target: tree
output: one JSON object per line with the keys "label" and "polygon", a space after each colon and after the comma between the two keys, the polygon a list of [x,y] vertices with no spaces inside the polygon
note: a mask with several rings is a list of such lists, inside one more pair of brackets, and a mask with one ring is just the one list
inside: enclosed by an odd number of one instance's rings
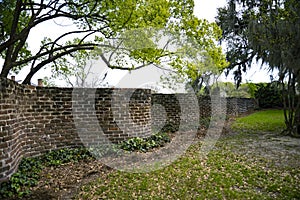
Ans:
{"label": "tree", "polygon": [[94,70],[99,67],[95,66],[97,61],[95,56],[89,52],[84,50],[80,50],[73,53],[72,55],[72,59],[58,59],[55,64],[52,68],[51,75],[42,78],[46,85],[51,86],[56,86],[55,81],[58,79],[64,81],[68,87],[81,87],[81,88],[85,87],[94,88],[105,87],[109,87],[108,82],[105,82],[108,74],[107,70],[103,75]]}
{"label": "tree", "polygon": [[[213,46],[214,47],[206,50],[196,45],[191,45],[188,49],[188,53],[184,54],[183,57],[178,58],[176,57],[171,64],[173,70],[168,73],[166,77],[162,77],[163,82],[171,88],[177,87],[177,84],[185,84],[187,90],[192,90],[198,95],[202,95],[205,87],[207,95],[209,92],[209,85],[216,81],[221,74],[224,69],[228,66],[225,56],[222,52],[221,47]],[[217,39],[221,36],[216,34],[214,37]]]}
{"label": "tree", "polygon": [[[151,28],[155,28],[156,30],[165,29],[174,36],[179,37],[184,36],[192,39],[192,41],[201,47],[201,51],[206,51],[215,60],[221,59],[220,51],[215,43],[218,38],[220,31],[218,27],[203,20],[197,19],[193,14],[193,8],[194,4],[192,0],[104,0],[100,1],[78,0],[71,1],[67,0],[3,0],[0,4],[0,53],[4,61],[0,77],[7,77],[10,72],[17,72],[25,66],[30,66],[30,70],[23,82],[25,84],[30,84],[32,76],[42,68],[51,66],[59,70],[58,64],[73,56],[74,52],[81,51],[92,51],[97,50],[99,57],[105,62],[107,66],[114,69],[131,70],[135,70],[146,66],[150,64],[159,64],[168,57],[170,60],[174,58],[174,52],[166,51],[164,47],[160,47],[154,44],[150,39],[157,31],[151,32]],[[42,42],[38,52],[34,53],[29,50],[27,42],[28,36],[34,27],[55,19],[63,19],[72,21],[77,27],[74,31],[65,32],[56,38],[45,38]],[[128,34],[136,30],[145,30],[138,33],[143,34],[148,38],[146,47],[138,48],[130,46],[132,38]],[[133,65],[128,65],[124,60],[124,55],[135,61]],[[170,67],[180,64],[180,56],[177,55],[177,61],[169,62]],[[172,41],[177,41],[180,39],[173,37]]]}
{"label": "tree", "polygon": [[251,93],[251,86],[249,86],[253,83],[247,83],[241,84],[239,88],[236,88],[235,84],[231,82],[220,82],[216,84],[214,84],[210,86],[212,90],[216,88],[218,88],[222,91],[225,92],[227,98],[228,97],[245,98],[254,98]]}
{"label": "tree", "polygon": [[234,69],[235,79],[239,86],[242,78],[242,72],[250,68],[253,60],[259,60],[269,65],[270,70],[278,69],[279,73],[279,80],[282,85],[282,90],[285,115],[285,121],[287,129],[286,132],[291,135],[300,134],[300,98],[297,94],[297,89],[299,92],[300,75],[299,77],[300,51],[300,2],[296,0],[268,0],[260,1],[256,0],[252,1],[242,0],[230,0],[227,6],[218,10],[218,15],[217,20],[223,31],[223,38],[226,42],[228,47],[227,54],[227,58],[230,63],[228,70]]}
{"label": "tree", "polygon": [[[25,65],[31,65],[30,71],[23,82],[28,84],[33,75],[39,70],[48,64],[56,61],[56,60],[79,50],[92,50],[106,45],[100,42],[104,39],[114,37],[118,32],[122,30],[147,26],[159,25],[164,26],[170,14],[168,8],[169,5],[166,0],[158,1],[163,6],[155,7],[159,4],[153,1],[118,0],[112,1],[109,0],[97,1],[77,0],[73,1],[60,0],[36,1],[12,0],[3,0],[0,5],[1,25],[1,38],[0,51],[1,55],[4,59],[4,64],[0,76],[5,78],[12,71],[18,71]],[[52,20],[61,18],[68,19],[77,25],[77,29],[73,31],[67,32],[54,39],[46,38],[41,44],[40,50],[35,54],[29,51],[27,41],[30,31],[39,24]],[[63,45],[62,41],[71,36],[79,39],[64,43]],[[92,36],[96,38],[90,40]]]}

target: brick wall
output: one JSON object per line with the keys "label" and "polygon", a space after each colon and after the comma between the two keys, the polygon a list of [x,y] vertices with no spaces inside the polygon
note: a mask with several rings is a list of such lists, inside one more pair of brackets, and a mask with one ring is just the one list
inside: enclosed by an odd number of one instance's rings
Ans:
{"label": "brick wall", "polygon": [[112,142],[115,142],[137,136],[143,137],[151,135],[151,91],[146,89],[83,89],[61,88],[48,88],[27,86],[18,84],[13,81],[5,79],[0,79],[0,180],[4,179],[13,173],[17,168],[20,159],[24,156],[34,156],[39,155],[47,151],[64,147],[73,147],[85,145],[96,145],[103,142],[103,138],[108,139]]}
{"label": "brick wall", "polygon": [[181,130],[180,131],[196,130],[199,123],[199,109],[198,100],[196,96],[192,94],[152,94],[152,107],[151,111],[152,113],[152,129],[154,132],[163,129],[172,129],[175,131]]}
{"label": "brick wall", "polygon": [[[121,141],[133,137],[146,137],[159,130],[167,126],[171,126],[177,130],[195,130],[199,125],[199,118],[204,117],[209,117],[211,114],[211,100],[207,97],[202,97],[198,99],[193,95],[189,94],[151,94],[151,90],[145,89],[87,89],[44,87],[36,87],[21,85],[6,79],[0,79],[0,181],[4,180],[12,174],[17,168],[19,162],[22,157],[33,156],[39,155],[47,151],[67,147],[75,147],[85,145],[98,145],[104,143]],[[255,105],[253,100],[249,99],[236,99],[232,98],[227,100],[227,113],[230,115],[237,115],[243,112],[253,109]]]}
{"label": "brick wall", "polygon": [[[176,131],[180,130],[180,125],[183,130],[187,128],[194,130],[196,130],[195,122],[199,127],[199,118],[210,118],[212,114],[212,102],[211,97],[207,96],[202,96],[195,99],[195,96],[190,94],[153,94],[152,97],[152,130],[170,129],[170,128]],[[214,98],[214,103],[219,105],[214,106],[214,112],[219,113],[223,113],[226,111],[226,116],[237,116],[247,112],[255,109],[257,105],[254,99],[240,98]],[[226,104],[226,109],[222,106]]]}

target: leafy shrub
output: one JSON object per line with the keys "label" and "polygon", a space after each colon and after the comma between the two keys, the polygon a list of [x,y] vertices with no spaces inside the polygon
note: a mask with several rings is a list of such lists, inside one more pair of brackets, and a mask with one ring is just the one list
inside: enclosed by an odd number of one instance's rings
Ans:
{"label": "leafy shrub", "polygon": [[127,151],[139,151],[146,152],[150,150],[151,149],[163,146],[166,144],[164,143],[170,142],[170,137],[165,133],[158,133],[151,136],[147,138],[141,138],[137,137],[121,142],[119,145],[120,148]]}
{"label": "leafy shrub", "polygon": [[17,172],[13,174],[8,182],[4,182],[0,184],[0,198],[13,196],[15,194],[20,197],[22,196],[30,193],[29,188],[36,185],[38,181],[39,177],[38,175],[42,169],[43,167],[42,163],[39,159],[35,158],[26,158],[21,160],[19,167]]}
{"label": "leafy shrub", "polygon": [[177,131],[178,131],[179,127],[179,125],[174,123],[169,123],[167,124],[163,127],[161,131],[164,132],[169,132],[173,133]]}
{"label": "leafy shrub", "polygon": [[63,149],[56,150],[54,151],[50,151],[49,153],[45,154],[42,156],[40,158],[46,166],[55,166],[66,163],[71,162],[77,162],[81,160],[87,159],[92,157],[92,156],[89,151],[85,148],[65,148]]}
{"label": "leafy shrub", "polygon": [[211,121],[210,117],[202,117],[201,119],[200,117],[199,123],[201,128],[208,129],[208,128],[210,124],[210,119]]}
{"label": "leafy shrub", "polygon": [[258,101],[260,109],[261,108],[273,108],[282,107],[282,98],[281,91],[279,87],[277,82],[272,82],[270,83],[258,83],[257,85],[257,89],[255,93],[255,97]]}
{"label": "leafy shrub", "polygon": [[153,141],[159,145],[159,146],[163,146],[166,143],[170,142],[170,138],[169,135],[168,135],[165,133],[156,133],[158,134],[154,134],[150,136],[150,137],[145,140],[149,141]]}

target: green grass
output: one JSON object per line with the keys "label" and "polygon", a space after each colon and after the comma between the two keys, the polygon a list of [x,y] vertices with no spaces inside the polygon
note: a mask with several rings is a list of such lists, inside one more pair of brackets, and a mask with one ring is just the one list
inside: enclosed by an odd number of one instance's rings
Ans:
{"label": "green grass", "polygon": [[266,111],[261,111],[251,114],[247,116],[236,119],[232,126],[232,129],[236,131],[245,131],[243,130],[250,131],[261,131],[274,132],[272,131],[281,132],[285,127],[283,111],[281,110],[264,110]]}
{"label": "green grass", "polygon": [[163,169],[147,173],[130,173],[114,171],[101,178],[82,187],[76,199],[275,199],[300,199],[300,169],[282,168],[271,167],[267,165],[265,161],[260,158],[254,158],[250,160],[245,156],[235,154],[220,143],[218,148],[210,152],[207,159],[200,159],[199,154],[201,143],[192,146],[185,155],[169,166]]}
{"label": "green grass", "polygon": [[[243,146],[243,142],[249,142],[247,139],[247,134],[239,134],[233,136],[220,139],[217,143],[215,148],[210,151],[206,158],[200,157],[201,141],[191,146],[184,155],[167,167],[155,171],[144,173],[130,173],[113,170],[103,174],[97,179],[81,187],[77,194],[75,194],[75,199],[173,199],[260,199],[300,199],[300,167],[294,168],[290,166],[279,166],[269,162],[265,158],[258,156],[251,156],[241,151],[237,152],[232,150],[238,145]],[[282,111],[276,110],[262,111],[237,119],[233,126],[236,130],[251,131],[255,130],[258,134],[265,131],[276,131],[284,127]],[[69,158],[69,153],[65,151],[49,154],[44,159],[56,166],[58,160]],[[300,158],[295,157],[295,163]],[[249,135],[258,135],[250,133]],[[32,171],[31,168],[26,171]],[[70,157],[71,160],[75,159]]]}
{"label": "green grass", "polygon": [[[296,168],[272,165],[268,161],[261,157],[251,157],[232,151],[231,146],[223,140],[219,140],[215,148],[209,152],[207,158],[200,158],[199,154],[201,147],[201,142],[191,146],[183,156],[169,166],[159,170],[146,173],[129,173],[118,171],[112,171],[104,176],[82,187],[80,191],[76,196],[77,199],[260,199],[300,199],[300,169]],[[238,119],[234,125],[236,129],[266,131],[277,130],[284,127],[282,113],[282,111],[274,110],[261,111],[245,117]],[[231,140],[236,141],[235,137],[230,137],[225,140]],[[242,134],[237,137],[242,137]]]}

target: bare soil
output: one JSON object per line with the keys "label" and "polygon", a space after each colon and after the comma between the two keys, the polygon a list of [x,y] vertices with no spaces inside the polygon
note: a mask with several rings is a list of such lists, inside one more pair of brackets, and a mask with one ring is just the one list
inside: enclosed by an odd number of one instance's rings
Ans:
{"label": "bare soil", "polygon": [[279,167],[284,167],[288,166],[294,168],[300,168],[300,138],[295,138],[288,136],[284,136],[278,133],[267,132],[261,133],[244,133],[240,135],[236,135],[237,133],[232,132],[229,137],[224,140],[225,144],[229,146],[235,153],[246,155],[250,158],[254,156],[261,158],[268,162],[269,164],[278,166]]}
{"label": "bare soil", "polygon": [[30,195],[22,198],[28,200],[61,200],[72,199],[82,185],[86,184],[91,181],[102,176],[104,179],[111,170],[111,169],[96,160],[85,160],[75,163],[69,163],[56,167],[46,167],[40,174],[41,178],[37,186],[33,187]]}

